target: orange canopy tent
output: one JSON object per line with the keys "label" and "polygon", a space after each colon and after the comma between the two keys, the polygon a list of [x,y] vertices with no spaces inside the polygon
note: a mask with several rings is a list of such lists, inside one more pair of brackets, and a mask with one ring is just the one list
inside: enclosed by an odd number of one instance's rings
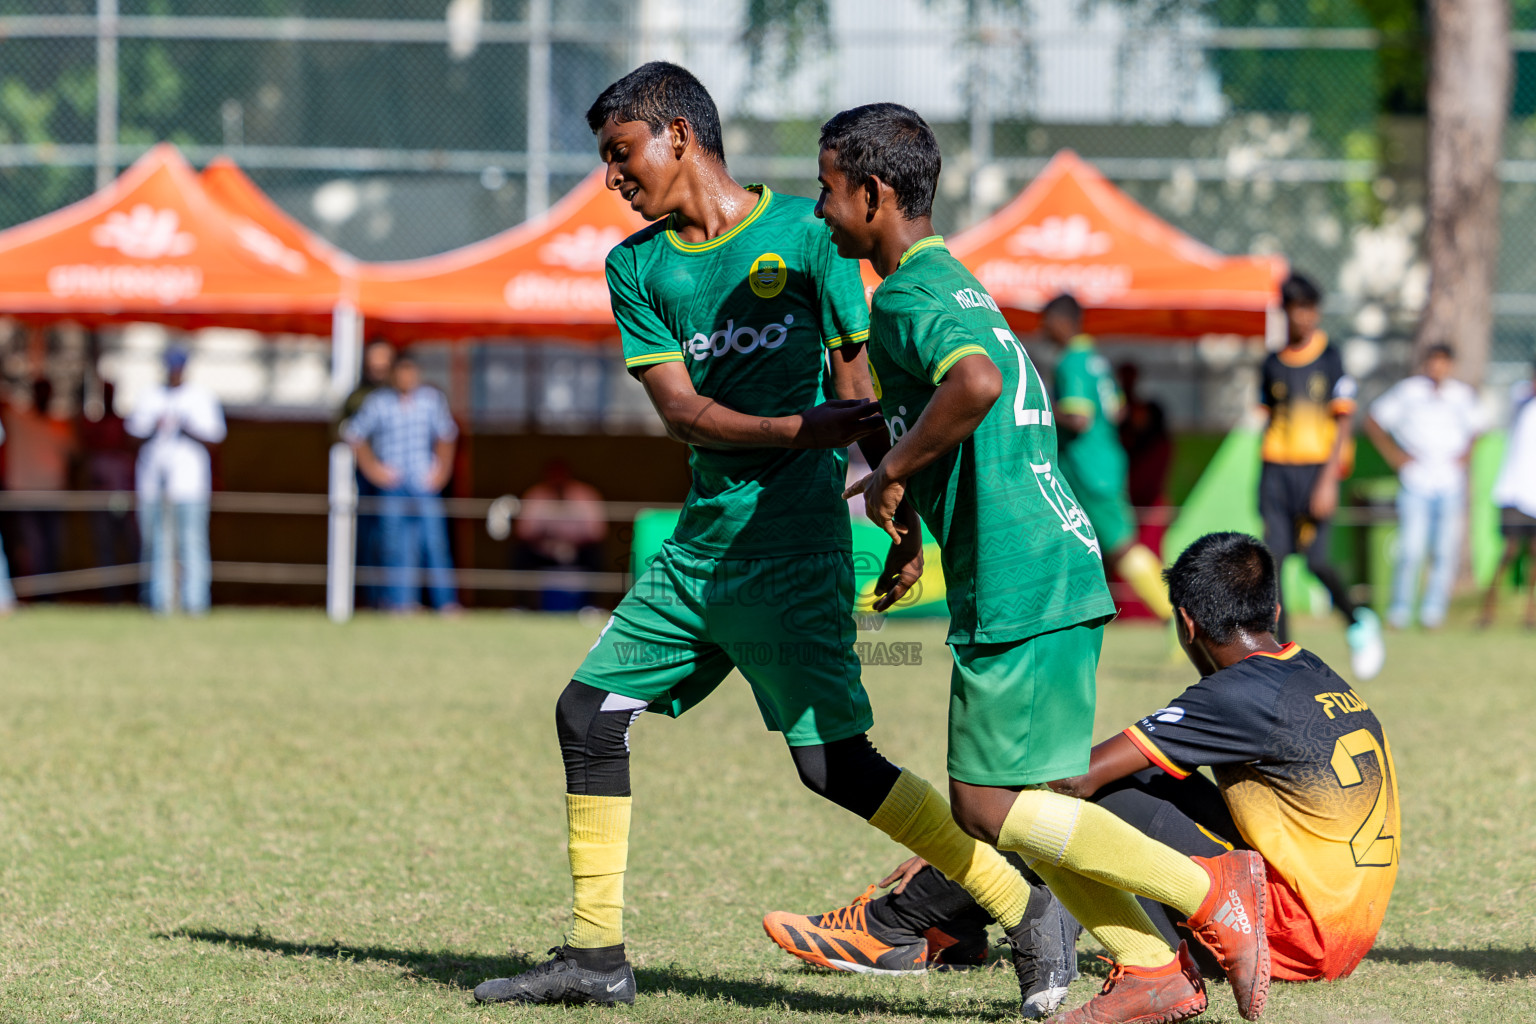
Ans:
{"label": "orange canopy tent", "polygon": [[249,232],[252,227],[289,249],[303,254],[330,268],[341,279],[343,292],[349,294],[356,290],[351,286],[356,276],[356,259],[333,245],[287,213],[253,182],[233,160],[222,155],[211,161],[198,176],[206,193],[229,214],[238,230],[245,231],[255,244],[263,241],[258,234]]}
{"label": "orange canopy tent", "polygon": [[289,244],[246,218],[234,217],[204,191],[197,175],[171,144],[155,146],[106,188],[61,210],[0,232],[0,314],[34,322],[68,319],[88,324],[147,320],[188,329],[209,326],[240,327],[272,332],[331,334],[334,310],[342,293],[342,278],[331,264]]}
{"label": "orange canopy tent", "polygon": [[1085,308],[1084,329],[1090,333],[1190,337],[1213,333],[1262,335],[1287,264],[1277,256],[1224,256],[1174,228],[1132,200],[1074,152],[1063,149],[1021,194],[985,221],[949,239],[949,248],[977,277],[1020,333],[1036,329],[1040,307],[1059,293],[1071,292]]}
{"label": "orange canopy tent", "polygon": [[369,337],[380,336],[398,341],[465,336],[549,334],[572,338],[601,339],[616,336],[603,265],[610,249],[647,223],[616,193],[605,188],[602,169],[594,171],[544,215],[482,241],[439,255],[411,261],[359,265],[359,305]]}

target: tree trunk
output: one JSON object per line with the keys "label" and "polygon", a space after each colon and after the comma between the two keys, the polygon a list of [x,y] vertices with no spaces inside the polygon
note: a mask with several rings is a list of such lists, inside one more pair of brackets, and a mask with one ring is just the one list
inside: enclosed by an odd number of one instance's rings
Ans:
{"label": "tree trunk", "polygon": [[1430,71],[1428,87],[1428,216],[1426,243],[1430,274],[1429,295],[1414,342],[1418,355],[1429,345],[1445,342],[1457,348],[1458,376],[1480,386],[1488,360],[1492,328],[1492,301],[1498,267],[1501,189],[1498,171],[1509,104],[1511,72],[1509,13],[1507,0],[1430,0]]}

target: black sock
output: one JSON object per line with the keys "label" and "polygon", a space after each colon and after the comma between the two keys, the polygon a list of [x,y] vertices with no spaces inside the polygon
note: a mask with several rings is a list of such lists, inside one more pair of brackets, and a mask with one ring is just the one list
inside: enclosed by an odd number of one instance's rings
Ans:
{"label": "black sock", "polygon": [[604,973],[616,971],[626,963],[625,945],[621,943],[612,946],[593,948],[583,948],[565,947],[565,955],[584,969]]}

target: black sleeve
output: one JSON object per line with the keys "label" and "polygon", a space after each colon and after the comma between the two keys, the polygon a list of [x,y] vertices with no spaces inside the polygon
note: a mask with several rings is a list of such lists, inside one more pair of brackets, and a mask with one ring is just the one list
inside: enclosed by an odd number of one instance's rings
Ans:
{"label": "black sleeve", "polygon": [[1263,758],[1279,721],[1275,708],[1276,691],[1256,679],[1221,677],[1227,673],[1219,673],[1192,686],[1169,705],[1139,720],[1124,733],[1153,763],[1179,777],[1187,776],[1199,767],[1247,763]]}
{"label": "black sleeve", "polygon": [[1260,402],[1268,408],[1272,409],[1276,403],[1273,396],[1273,383],[1276,377],[1279,365],[1278,360],[1274,354],[1270,354],[1263,362],[1261,368],[1260,393]]}

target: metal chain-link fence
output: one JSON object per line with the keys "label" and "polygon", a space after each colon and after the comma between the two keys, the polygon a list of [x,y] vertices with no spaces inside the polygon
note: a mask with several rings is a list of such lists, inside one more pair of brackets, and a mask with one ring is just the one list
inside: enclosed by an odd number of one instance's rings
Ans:
{"label": "metal chain-link fence", "polygon": [[[176,141],[196,163],[228,152],[287,210],[363,259],[405,258],[446,250],[511,226],[547,207],[596,163],[583,111],[603,86],[640,61],[662,57],[689,65],[714,92],[725,118],[727,155],[738,177],[813,195],[817,128],[826,115],[856,103],[888,98],[914,105],[937,127],[947,158],[935,220],[948,232],[982,219],[1022,188],[1057,149],[1071,146],[1157,214],[1225,252],[1280,251],[1327,286],[1330,329],[1352,342],[1358,371],[1398,372],[1427,278],[1422,256],[1424,28],[1417,0],[782,0],[150,0],[0,0],[0,227],[17,223],[82,197],[157,140]],[[1515,0],[1516,79],[1509,130],[1495,360],[1510,364],[1536,354],[1536,348],[1536,0]]]}

